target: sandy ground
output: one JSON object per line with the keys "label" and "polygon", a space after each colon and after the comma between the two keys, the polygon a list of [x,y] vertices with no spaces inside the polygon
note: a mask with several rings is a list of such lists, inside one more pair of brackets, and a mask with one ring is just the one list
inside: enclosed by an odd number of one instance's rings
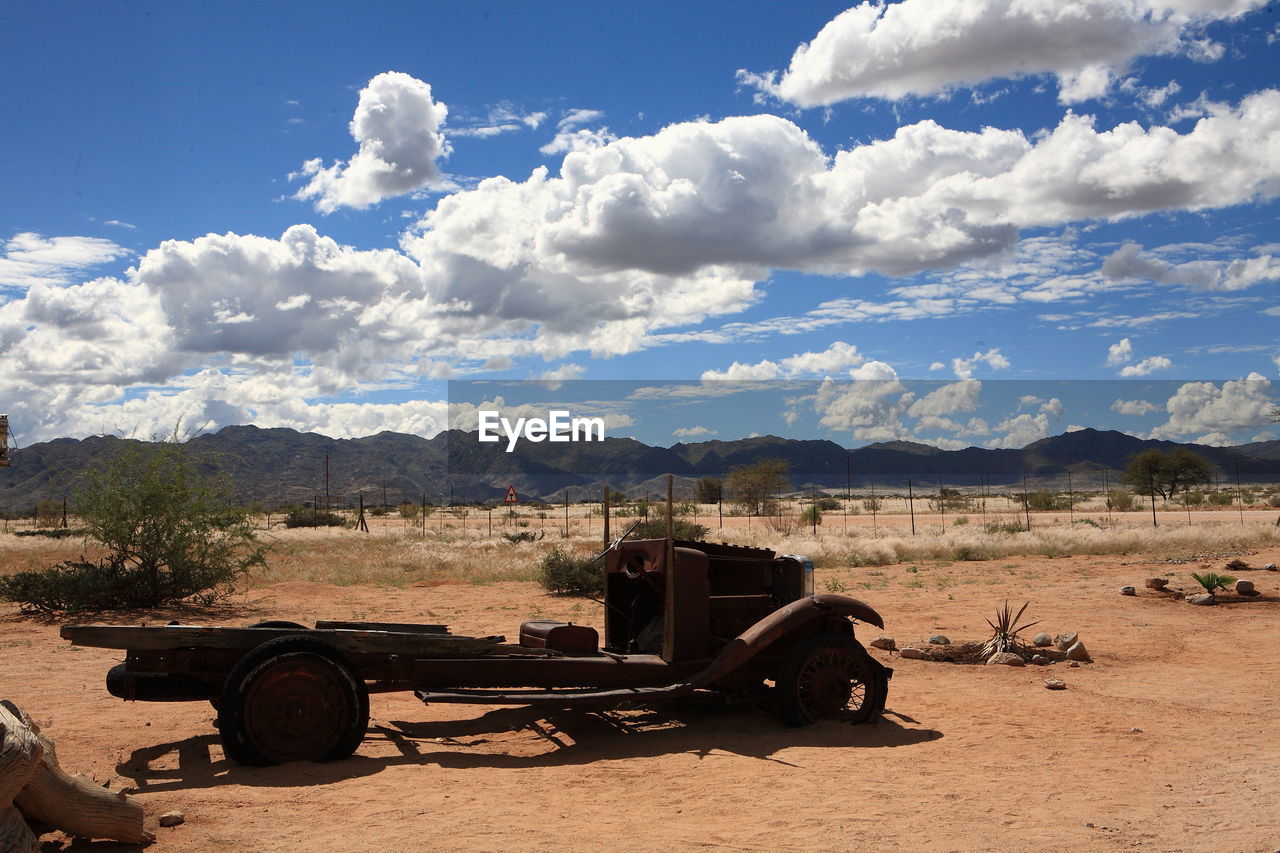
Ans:
{"label": "sandy ground", "polygon": [[[1255,581],[1262,597],[1198,608],[1142,588],[1145,576],[1169,575],[1172,587],[1193,588],[1187,572],[1221,567],[1231,555],[1209,555],[1188,564],[1150,563],[1136,557],[1018,558],[820,571],[818,585],[837,584],[879,609],[900,647],[940,631],[956,641],[983,638],[987,619],[1008,597],[1043,623],[1030,632],[1078,630],[1095,661],[1080,667],[979,667],[894,659],[887,715],[876,726],[824,723],[803,729],[784,728],[770,712],[700,701],[655,711],[555,713],[475,706],[424,706],[407,694],[374,696],[369,734],[354,759],[251,769],[224,760],[207,703],[125,703],[106,694],[102,678],[120,653],[72,646],[57,637],[58,625],[0,609],[0,694],[27,710],[57,743],[62,764],[116,788],[134,785],[157,837],[153,851],[614,850],[1159,850],[1274,851],[1280,848],[1280,632],[1280,574],[1260,570],[1236,573]],[[546,596],[532,583],[434,585],[399,589],[288,583],[257,589],[218,612],[166,611],[120,617],[119,622],[242,624],[264,618],[346,618],[447,622],[456,633],[516,635],[520,620],[537,616],[599,623],[598,605]],[[46,835],[46,850],[119,851],[135,846],[73,840]],[[156,828],[158,815],[177,808],[187,816],[178,828]],[[1280,549],[1242,555],[1255,567],[1280,559]],[[1064,678],[1066,691],[1045,690],[1047,677]],[[1117,594],[1123,583],[1140,587],[1137,598]],[[864,643],[880,632],[863,625]]]}

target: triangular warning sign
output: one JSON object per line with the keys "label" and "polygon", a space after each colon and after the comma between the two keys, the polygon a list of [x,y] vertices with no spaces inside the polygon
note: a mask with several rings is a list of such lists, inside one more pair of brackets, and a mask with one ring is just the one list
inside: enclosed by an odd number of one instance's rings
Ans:
{"label": "triangular warning sign", "polygon": [[504,504],[514,504],[519,502],[518,497],[513,485],[510,485],[504,498]]}

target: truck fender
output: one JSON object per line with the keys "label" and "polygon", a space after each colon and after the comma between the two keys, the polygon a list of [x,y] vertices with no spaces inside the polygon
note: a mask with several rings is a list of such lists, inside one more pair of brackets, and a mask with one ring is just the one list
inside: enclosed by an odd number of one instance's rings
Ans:
{"label": "truck fender", "polygon": [[835,615],[854,618],[883,628],[883,620],[877,612],[868,605],[858,600],[844,596],[829,594],[820,594],[799,599],[775,611],[757,622],[723,648],[706,668],[692,679],[696,686],[701,687],[723,678],[749,661],[777,641],[809,623]]}

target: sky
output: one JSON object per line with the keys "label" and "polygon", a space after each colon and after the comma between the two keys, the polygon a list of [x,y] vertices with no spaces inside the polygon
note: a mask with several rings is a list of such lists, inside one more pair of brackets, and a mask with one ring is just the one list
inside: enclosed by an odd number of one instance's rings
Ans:
{"label": "sky", "polygon": [[[389,430],[432,436],[447,427],[451,382],[540,381],[548,406],[567,380],[636,381],[722,398],[729,379],[778,382],[779,404],[748,424],[728,406],[645,422],[616,411],[610,432],[661,444],[764,432],[859,445],[893,437],[956,446],[1006,447],[1085,425],[1174,440],[1235,444],[1280,437],[1269,417],[1280,372],[1280,13],[1280,4],[1245,0],[922,0],[861,3],[700,2],[696,3],[0,3],[0,402],[19,446],[56,437],[208,431],[239,422],[353,437]],[[794,382],[813,382],[813,392],[784,396]]]}

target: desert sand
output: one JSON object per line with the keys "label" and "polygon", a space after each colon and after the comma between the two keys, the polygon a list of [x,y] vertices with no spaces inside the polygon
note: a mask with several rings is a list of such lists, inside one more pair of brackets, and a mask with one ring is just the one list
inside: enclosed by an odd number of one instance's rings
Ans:
{"label": "desert sand", "polygon": [[[1193,590],[1188,572],[1221,567],[1235,554],[1208,554],[1188,563],[1134,556],[1021,557],[819,570],[818,588],[840,586],[879,609],[899,647],[942,632],[955,641],[983,639],[986,621],[1004,601],[1031,601],[1026,618],[1042,620],[1031,632],[1078,631],[1094,660],[1077,668],[964,666],[872,653],[895,669],[885,716],[875,725],[826,724],[786,729],[770,711],[701,699],[659,709],[596,713],[473,706],[424,706],[409,694],[374,695],[369,733],[354,758],[339,762],[250,769],[224,760],[208,703],[126,703],[107,694],[103,678],[122,653],[74,646],[58,638],[59,621],[20,615],[11,604],[0,607],[0,694],[28,711],[56,742],[63,766],[115,788],[134,786],[157,836],[153,851],[616,850],[1153,850],[1272,851],[1280,849],[1280,631],[1280,574],[1259,569],[1235,574],[1255,581],[1262,596],[1200,608],[1141,586],[1147,576],[1168,575],[1171,589]],[[114,614],[114,622],[245,624],[261,619],[357,618],[449,624],[456,633],[515,635],[523,618],[546,617],[599,624],[601,608],[588,600],[548,597],[532,582],[430,583],[399,588],[288,582],[254,588],[219,609]],[[136,846],[68,839],[55,833],[44,836],[47,850],[118,851]],[[1252,567],[1280,560],[1280,548],[1240,553]],[[179,827],[157,828],[157,816],[175,809],[186,815]],[[1066,691],[1044,688],[1052,676],[1066,681]],[[1117,594],[1124,583],[1139,586],[1136,598]],[[882,632],[860,624],[864,644]]]}

